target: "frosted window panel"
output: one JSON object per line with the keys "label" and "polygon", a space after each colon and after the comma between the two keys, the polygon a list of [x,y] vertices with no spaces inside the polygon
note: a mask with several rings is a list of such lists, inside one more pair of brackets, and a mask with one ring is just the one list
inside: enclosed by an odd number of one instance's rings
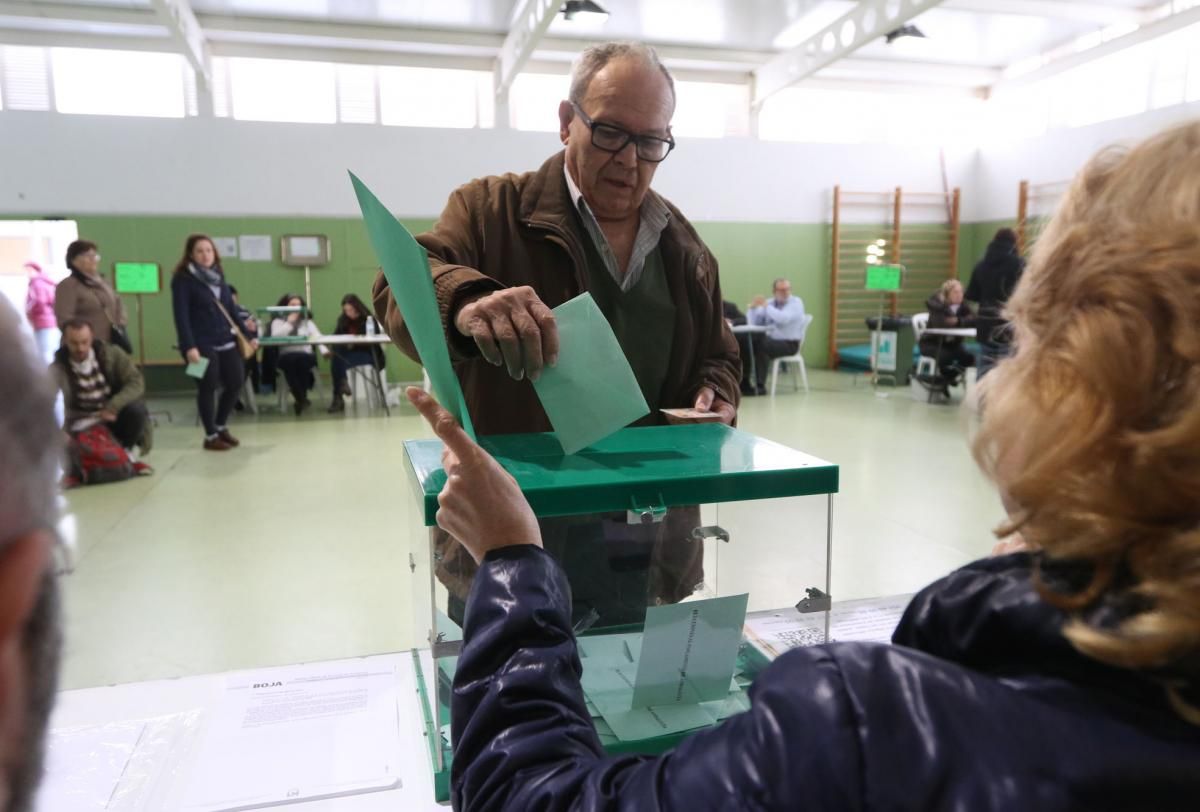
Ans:
{"label": "frosted window panel", "polygon": [[25,110],[44,111],[50,109],[49,70],[46,48],[17,46],[0,46],[0,89],[5,107],[11,110]]}
{"label": "frosted window panel", "polygon": [[889,143],[916,144],[977,143],[985,109],[981,101],[965,97],[791,88],[778,93],[766,101],[760,114],[759,135],[764,140],[828,143]]}
{"label": "frosted window panel", "polygon": [[475,71],[426,68],[394,67],[379,67],[379,81],[381,121],[384,125],[453,128],[472,128],[477,126],[479,116],[477,94],[480,84]]}
{"label": "frosted window panel", "polygon": [[672,132],[677,137],[699,137],[718,138],[726,136],[744,136],[749,134],[749,87],[744,85],[692,82],[676,82],[676,107],[672,123]]}
{"label": "frosted window panel", "polygon": [[376,79],[374,66],[354,65],[338,65],[337,70],[338,112],[339,121],[347,123],[375,123],[377,119],[376,110]]}
{"label": "frosted window panel", "polygon": [[51,54],[56,109],[59,113],[182,118],[185,114],[184,61],[178,54],[86,49],[53,48]]}
{"label": "frosted window panel", "polygon": [[509,105],[511,126],[517,130],[559,132],[558,110],[560,103],[568,98],[570,81],[569,76],[527,73],[518,75],[510,88]]}
{"label": "frosted window panel", "polygon": [[214,115],[218,117],[229,117],[231,113],[229,86],[229,70],[228,59],[215,56],[212,60],[212,69],[211,74]]}
{"label": "frosted window panel", "polygon": [[337,119],[337,108],[334,64],[300,61],[239,58],[230,58],[229,63],[231,97],[233,118],[242,120],[307,123],[334,123]]}

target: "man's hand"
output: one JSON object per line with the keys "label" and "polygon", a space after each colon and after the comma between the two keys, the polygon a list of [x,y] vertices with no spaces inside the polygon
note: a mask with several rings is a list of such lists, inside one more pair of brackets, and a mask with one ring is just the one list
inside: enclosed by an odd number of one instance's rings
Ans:
{"label": "man's hand", "polygon": [[101,411],[100,411],[98,415],[101,420],[107,423],[114,423],[117,419],[116,413],[110,410],[106,409]]}
{"label": "man's hand", "polygon": [[766,306],[766,298],[760,295],[755,297],[752,302],[751,305],[752,308],[758,308]]}
{"label": "man's hand", "polygon": [[483,357],[495,366],[505,365],[510,376],[515,380],[526,378],[537,381],[545,364],[553,366],[557,363],[559,344],[554,314],[539,298],[531,287],[524,286],[494,292],[463,305],[454,318],[454,325],[461,334],[474,339]]}
{"label": "man's hand", "polygon": [[196,363],[201,359],[201,354],[198,348],[191,348],[186,351],[186,359],[190,365]]}
{"label": "man's hand", "polygon": [[436,516],[437,524],[459,541],[478,563],[491,550],[521,544],[542,545],[539,526],[533,512],[514,479],[490,455],[471,440],[453,418],[433,397],[416,387],[408,387],[406,396],[420,412],[445,446],[442,462],[448,478],[439,496],[439,510]]}
{"label": "man's hand", "polygon": [[732,404],[716,397],[713,389],[709,387],[702,387],[697,394],[694,404],[694,408],[699,411],[711,411],[719,415],[723,424],[731,425],[736,417],[736,409]]}

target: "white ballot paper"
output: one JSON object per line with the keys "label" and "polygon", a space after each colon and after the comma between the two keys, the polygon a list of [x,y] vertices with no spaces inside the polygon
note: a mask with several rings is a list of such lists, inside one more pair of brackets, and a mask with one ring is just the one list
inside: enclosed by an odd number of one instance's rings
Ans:
{"label": "white ballot paper", "polygon": [[222,699],[212,714],[181,809],[191,812],[226,812],[390,789],[399,785],[399,735],[395,668],[354,660],[229,674]]}
{"label": "white ballot paper", "polygon": [[[906,594],[895,596],[838,602],[834,603],[830,617],[830,642],[860,641],[888,643],[905,609],[913,596]],[[784,610],[755,612],[746,616],[745,637],[767,656],[773,659],[793,648],[824,643],[824,613],[803,614],[791,608]]]}

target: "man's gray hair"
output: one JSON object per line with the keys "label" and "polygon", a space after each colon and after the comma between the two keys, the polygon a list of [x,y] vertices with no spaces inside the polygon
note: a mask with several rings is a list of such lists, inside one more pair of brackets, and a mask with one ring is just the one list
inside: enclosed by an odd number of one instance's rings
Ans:
{"label": "man's gray hair", "polygon": [[670,88],[672,105],[674,107],[676,96],[673,76],[660,60],[655,49],[642,43],[630,41],[604,43],[589,47],[582,52],[573,65],[568,99],[578,105],[582,105],[591,81],[598,72],[611,62],[617,59],[627,58],[641,60],[646,64],[661,71]]}
{"label": "man's gray hair", "polygon": [[54,531],[57,518],[57,480],[62,442],[54,414],[55,392],[50,375],[36,349],[31,336],[20,329],[20,317],[7,300],[0,296],[0,405],[0,545],[36,530]]}

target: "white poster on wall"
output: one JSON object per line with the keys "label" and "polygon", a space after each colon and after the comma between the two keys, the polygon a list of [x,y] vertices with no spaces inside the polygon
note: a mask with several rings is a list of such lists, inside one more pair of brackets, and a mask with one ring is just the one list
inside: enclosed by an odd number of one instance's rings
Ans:
{"label": "white poster on wall", "polygon": [[235,237],[213,237],[213,242],[219,254],[222,258],[238,258],[239,254],[238,247],[238,239]]}
{"label": "white poster on wall", "polygon": [[238,239],[240,259],[247,262],[258,261],[268,262],[272,260],[272,239],[270,235],[241,235]]}

